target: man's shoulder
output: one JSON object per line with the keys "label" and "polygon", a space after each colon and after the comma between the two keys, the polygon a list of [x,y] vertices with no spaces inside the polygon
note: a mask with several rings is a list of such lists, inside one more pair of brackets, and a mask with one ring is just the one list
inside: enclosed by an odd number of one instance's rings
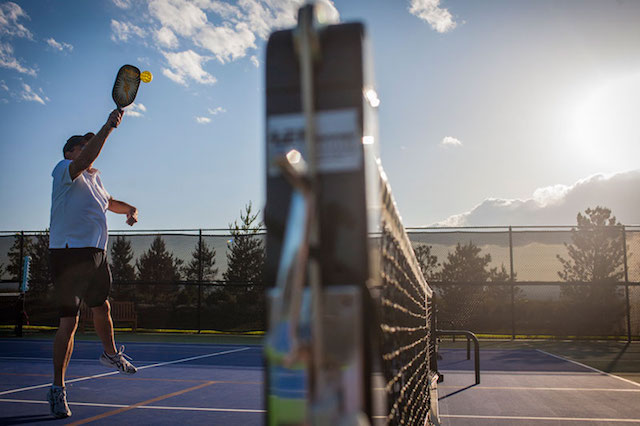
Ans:
{"label": "man's shoulder", "polygon": [[51,173],[54,181],[54,186],[57,181],[61,181],[70,180],[70,178],[64,178],[69,176],[69,166],[72,161],[67,159],[62,159],[64,160],[59,161],[54,168]]}
{"label": "man's shoulder", "polygon": [[61,159],[56,165],[53,170],[53,174],[54,173],[58,170],[66,168],[68,168],[69,164],[73,161],[72,160],[66,159]]}

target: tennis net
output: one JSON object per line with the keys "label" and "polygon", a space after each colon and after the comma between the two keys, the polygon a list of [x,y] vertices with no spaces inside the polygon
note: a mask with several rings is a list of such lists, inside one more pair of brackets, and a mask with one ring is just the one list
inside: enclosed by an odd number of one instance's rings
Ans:
{"label": "tennis net", "polygon": [[406,233],[389,185],[380,169],[380,228],[378,253],[379,261],[379,278],[370,288],[370,292],[376,304],[380,331],[379,336],[381,370],[384,384],[383,388],[386,395],[386,420],[387,424],[422,425],[427,421],[437,418],[437,398],[432,402],[437,378],[432,367],[432,362],[435,355],[435,337],[433,333],[433,294],[424,278],[408,237]]}

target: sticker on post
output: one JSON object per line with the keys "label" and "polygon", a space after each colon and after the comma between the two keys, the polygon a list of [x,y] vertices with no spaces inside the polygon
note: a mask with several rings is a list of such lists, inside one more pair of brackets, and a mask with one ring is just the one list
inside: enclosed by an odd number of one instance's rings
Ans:
{"label": "sticker on post", "polygon": [[[341,109],[343,110],[319,111],[315,114],[316,121],[317,165],[319,173],[333,173],[357,170],[362,168],[362,138],[356,109]],[[268,172],[269,176],[276,176],[281,173],[276,163],[276,159],[285,155],[293,149],[298,150],[306,161],[305,125],[306,125],[304,114],[271,115],[267,121],[267,146]]]}

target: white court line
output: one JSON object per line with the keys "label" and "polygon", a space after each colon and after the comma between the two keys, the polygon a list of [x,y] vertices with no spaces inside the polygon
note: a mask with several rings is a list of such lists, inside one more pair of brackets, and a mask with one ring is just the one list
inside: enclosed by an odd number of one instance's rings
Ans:
{"label": "white court line", "polygon": [[[531,387],[487,386],[479,385],[472,388],[475,390],[517,390],[550,391],[580,391],[578,392],[586,391],[609,392],[621,392],[640,393],[640,389],[623,389],[615,388],[617,389],[603,388],[573,388],[565,387],[561,388],[553,387]],[[438,385],[437,389],[460,389],[461,386],[443,385]],[[386,391],[386,389],[377,387],[372,389],[375,391]]]}
{"label": "white court line", "polygon": [[[10,357],[0,357],[0,360],[8,360],[13,361],[17,360],[34,361],[41,361],[52,362],[52,357]],[[78,362],[95,362],[99,360],[99,358],[86,359],[78,358],[71,358],[71,361]],[[147,363],[158,362],[156,361],[148,361],[136,360],[138,362],[143,363]]]}
{"label": "white court line", "polygon": [[[593,371],[575,372],[551,371],[519,371],[497,370],[482,370],[482,375],[510,375],[517,376],[517,375],[532,376],[593,376]],[[471,376],[475,373],[472,371],[450,370],[439,370],[441,373],[449,375],[464,375]]]}
{"label": "white court line", "polygon": [[[249,413],[265,413],[265,410],[255,409],[243,409],[221,408],[199,407],[164,406],[154,406],[147,405],[143,406],[137,406],[132,408],[141,409],[172,410],[177,411],[192,411],[215,412],[226,412]],[[120,404],[90,403],[77,402],[69,402],[68,405],[73,406],[86,406],[95,407],[118,408],[128,408],[132,405]],[[12,403],[48,404],[48,401],[12,399],[0,399],[0,403],[5,402]]]}
{"label": "white court line", "polygon": [[[251,349],[252,348],[247,347],[226,351],[192,357],[172,361],[164,362],[138,367],[138,370],[162,366],[184,362],[210,357],[243,351]],[[77,382],[118,374],[120,374],[119,370],[111,372],[105,373],[64,381],[67,383],[72,383]],[[0,392],[0,395],[3,395],[52,386],[50,382],[45,384],[32,386]]]}
{"label": "white court line", "polygon": [[592,418],[555,417],[543,417],[521,416],[495,416],[473,415],[450,415],[440,414],[440,417],[447,418],[481,419],[502,420],[527,420],[546,421],[558,421],[565,422],[569,421],[578,422],[610,422],[633,423],[640,423],[640,419],[636,419]]}
{"label": "white court line", "polygon": [[[609,392],[621,392],[640,393],[640,389],[627,389],[593,388],[578,388],[560,387],[562,388],[554,387],[531,387],[487,386],[474,386],[473,389],[486,390],[523,390],[546,391],[580,391],[578,392],[586,391]],[[460,389],[460,386],[448,386],[438,385],[438,389]]]}
{"label": "white court line", "polygon": [[572,363],[593,371],[610,377],[615,378],[630,384],[640,387],[640,383],[635,382],[618,376],[613,374],[608,373],[590,366],[584,364],[567,358],[552,354],[541,349],[537,349],[537,351],[552,357],[565,361]]}

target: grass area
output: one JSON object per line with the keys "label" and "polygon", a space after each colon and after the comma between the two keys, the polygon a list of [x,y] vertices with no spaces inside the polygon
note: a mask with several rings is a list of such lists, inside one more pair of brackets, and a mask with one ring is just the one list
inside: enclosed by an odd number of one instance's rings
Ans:
{"label": "grass area", "polygon": [[[128,329],[123,329],[115,328],[115,334],[117,343],[179,343],[212,344],[255,345],[261,345],[263,340],[263,332],[235,333],[220,332],[207,330],[200,333],[190,330],[148,330],[139,328],[137,332],[133,333]],[[53,339],[56,329],[55,327],[46,327],[31,326],[23,328],[23,338]],[[92,331],[87,331],[84,333],[76,333],[76,340],[83,341],[99,341],[97,335]],[[13,327],[8,328],[0,327],[0,337],[7,338],[16,338],[14,332]]]}

